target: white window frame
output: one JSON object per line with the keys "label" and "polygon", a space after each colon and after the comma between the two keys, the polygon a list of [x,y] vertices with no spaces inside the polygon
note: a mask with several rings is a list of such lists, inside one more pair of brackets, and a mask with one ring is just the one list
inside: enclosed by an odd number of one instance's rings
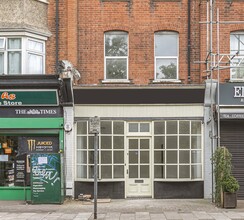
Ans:
{"label": "white window frame", "polygon": [[[243,51],[243,52],[237,55],[231,60],[230,69],[230,80],[233,81],[244,81],[244,69],[243,72],[243,77],[241,78],[233,78],[232,75],[233,75],[232,73],[233,69],[241,68],[244,68],[244,49],[242,51]],[[230,33],[230,53],[232,57],[231,39],[231,35],[242,35],[244,38],[244,32],[234,32]],[[234,65],[231,65],[236,61],[238,64],[239,62],[243,64],[242,67],[237,67],[235,68]],[[238,52],[240,52],[241,51],[240,48],[240,44],[241,44],[240,40],[238,40]],[[244,42],[242,42],[243,45],[243,49],[244,47]],[[233,51],[235,51],[234,49]]]}
{"label": "white window frame", "polygon": [[[108,31],[104,33],[104,78],[103,82],[129,82],[129,77],[128,79],[129,73],[129,66],[128,68],[129,62],[128,63],[129,57],[129,36],[128,32],[124,31]],[[120,32],[127,36],[127,56],[106,56],[106,35],[110,33],[112,34],[118,32],[116,33]],[[107,67],[107,59],[126,59],[126,70],[127,74],[125,79],[107,79],[106,73]]]}
{"label": "white window frame", "polygon": [[[179,33],[174,31],[159,31],[154,33],[154,82],[173,81],[180,81],[179,78],[179,45]],[[177,35],[177,56],[156,56],[156,36],[159,34],[164,35],[170,35],[174,34]],[[176,59],[176,78],[174,79],[157,79],[157,59]]]}
{"label": "white window frame", "polygon": [[[10,34],[2,33],[0,33],[1,39],[4,39],[4,44],[2,48],[0,46],[0,53],[4,53],[4,71],[3,75],[9,75],[8,70],[8,52],[11,51],[21,51],[21,72],[16,75],[20,75],[33,74],[28,72],[28,53],[34,54],[38,55],[43,56],[42,71],[43,72],[39,75],[43,75],[45,72],[45,40],[47,40],[47,38],[46,37],[38,36],[31,34],[16,32],[17,33],[14,32]],[[28,50],[28,40],[39,42],[43,44],[43,53],[39,53],[35,51]],[[15,50],[8,49],[8,39],[12,39],[10,38],[17,38],[21,39],[21,49],[13,49]]]}

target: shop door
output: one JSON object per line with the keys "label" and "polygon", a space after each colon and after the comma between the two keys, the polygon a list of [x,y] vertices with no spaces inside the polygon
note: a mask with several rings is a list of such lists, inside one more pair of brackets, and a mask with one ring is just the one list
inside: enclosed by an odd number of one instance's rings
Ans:
{"label": "shop door", "polygon": [[151,173],[151,140],[150,138],[140,137],[136,137],[132,138],[128,138],[127,153],[127,176],[126,193],[126,197],[150,197],[152,196]]}

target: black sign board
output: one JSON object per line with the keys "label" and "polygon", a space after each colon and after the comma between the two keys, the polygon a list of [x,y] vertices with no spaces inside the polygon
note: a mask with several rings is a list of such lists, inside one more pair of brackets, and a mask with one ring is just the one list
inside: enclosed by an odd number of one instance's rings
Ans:
{"label": "black sign board", "polygon": [[26,154],[21,154],[23,155],[16,156],[15,163],[15,168],[14,166],[15,172],[14,172],[15,174],[15,179],[14,177],[15,182],[15,186],[25,186],[26,184]]}

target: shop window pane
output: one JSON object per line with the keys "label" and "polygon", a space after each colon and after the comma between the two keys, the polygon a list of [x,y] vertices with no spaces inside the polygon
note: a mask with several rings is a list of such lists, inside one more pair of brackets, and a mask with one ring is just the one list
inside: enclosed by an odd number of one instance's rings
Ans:
{"label": "shop window pane", "polygon": [[110,151],[102,151],[101,154],[101,163],[104,164],[111,164],[112,162],[112,152]]}
{"label": "shop window pane", "polygon": [[192,179],[199,179],[200,178],[201,180],[202,176],[202,166],[200,165],[192,165],[191,167],[191,171]]}
{"label": "shop window pane", "polygon": [[166,133],[169,134],[177,134],[177,121],[167,121],[167,128]]}
{"label": "shop window pane", "polygon": [[164,166],[160,166],[156,165],[158,166],[154,166],[154,177],[157,178],[165,178]]}
{"label": "shop window pane", "polygon": [[179,149],[190,149],[190,136],[179,136]]}
{"label": "shop window pane", "polygon": [[140,139],[140,149],[149,149],[149,139]]}
{"label": "shop window pane", "polygon": [[106,178],[109,179],[107,178],[111,179],[112,177],[112,166],[101,166],[101,178],[104,179]]}
{"label": "shop window pane", "polygon": [[[88,166],[89,179],[90,178],[94,178],[94,167],[95,166],[92,165]],[[96,171],[99,173],[99,170]],[[99,178],[99,175],[98,176]]]}
{"label": "shop window pane", "polygon": [[166,138],[166,149],[177,149],[178,148],[177,145],[177,136],[169,136],[167,137]]}
{"label": "shop window pane", "polygon": [[179,121],[179,133],[182,134],[189,134],[190,132],[190,122],[188,121]]}
{"label": "shop window pane", "polygon": [[101,149],[112,149],[112,137],[110,136],[102,136],[101,139]]}
{"label": "shop window pane", "polygon": [[110,121],[101,121],[101,134],[112,134],[112,122]]}
{"label": "shop window pane", "polygon": [[166,159],[167,163],[177,163],[177,151],[167,151],[166,154]]}
{"label": "shop window pane", "polygon": [[87,162],[87,151],[77,151],[77,163],[86,164]]}
{"label": "shop window pane", "polygon": [[113,148],[116,149],[124,149],[124,136],[114,136],[113,139]]}
{"label": "shop window pane", "polygon": [[140,178],[149,178],[150,177],[149,170],[149,165],[141,165],[140,168]]}
{"label": "shop window pane", "polygon": [[129,132],[138,132],[139,131],[138,128],[138,123],[129,123]]}
{"label": "shop window pane", "polygon": [[149,163],[149,151],[141,151],[140,154],[140,163]]}
{"label": "shop window pane", "polygon": [[87,166],[77,165],[77,178],[87,178]]}
{"label": "shop window pane", "polygon": [[138,165],[130,165],[129,168],[129,178],[138,178]]}
{"label": "shop window pane", "polygon": [[201,163],[201,151],[197,151],[195,150],[191,152],[191,162],[194,163]]}
{"label": "shop window pane", "polygon": [[183,165],[179,166],[179,178],[190,178],[190,166],[188,165]]}
{"label": "shop window pane", "polygon": [[94,151],[88,151],[88,163],[90,164],[94,164]]}
{"label": "shop window pane", "polygon": [[77,122],[77,134],[87,134],[87,122]]}
{"label": "shop window pane", "polygon": [[194,134],[201,134],[201,121],[192,121],[191,124],[191,133]]}
{"label": "shop window pane", "polygon": [[165,152],[163,151],[154,151],[154,163],[164,163],[164,156]]}
{"label": "shop window pane", "polygon": [[166,171],[167,175],[166,178],[177,178],[177,165],[167,165],[166,167]]}
{"label": "shop window pane", "polygon": [[114,167],[114,178],[124,178],[124,166],[123,165],[119,166],[117,165],[115,166]]}
{"label": "shop window pane", "polygon": [[190,151],[179,151],[179,163],[190,163]]}
{"label": "shop window pane", "polygon": [[138,162],[138,151],[129,151],[129,163],[132,163],[137,164]]}
{"label": "shop window pane", "polygon": [[121,164],[122,163],[123,165],[124,161],[124,151],[115,151],[113,152],[114,156],[114,162],[112,163],[117,164]]}
{"label": "shop window pane", "polygon": [[154,149],[165,149],[165,137],[163,136],[155,136],[154,139]]}
{"label": "shop window pane", "polygon": [[138,139],[130,139],[129,142],[129,149],[138,149]]}
{"label": "shop window pane", "polygon": [[114,122],[113,125],[113,133],[116,134],[124,134],[124,122]]}
{"label": "shop window pane", "polygon": [[165,134],[165,122],[163,121],[161,122],[154,122],[154,134]]}
{"label": "shop window pane", "polygon": [[83,137],[79,136],[77,138],[77,149],[87,149],[87,136],[81,136]]}
{"label": "shop window pane", "polygon": [[90,136],[88,137],[89,145],[89,149],[94,149],[94,136]]}
{"label": "shop window pane", "polygon": [[150,130],[149,123],[140,123],[140,132],[149,132]]}
{"label": "shop window pane", "polygon": [[192,136],[191,139],[191,148],[194,149],[201,149],[201,136]]}

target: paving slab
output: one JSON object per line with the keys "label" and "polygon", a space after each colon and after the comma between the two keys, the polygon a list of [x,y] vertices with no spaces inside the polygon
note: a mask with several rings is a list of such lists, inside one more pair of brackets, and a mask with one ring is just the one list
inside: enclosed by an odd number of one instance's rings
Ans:
{"label": "paving slab", "polygon": [[150,220],[150,216],[149,212],[136,212],[136,220]]}
{"label": "paving slab", "polygon": [[223,214],[228,217],[232,220],[244,220],[243,216],[238,213],[239,212],[229,211],[224,211]]}
{"label": "paving slab", "polygon": [[135,220],[135,214],[134,213],[128,214],[123,213],[123,214],[120,215],[120,220]]}
{"label": "paving slab", "polygon": [[107,212],[105,219],[108,220],[120,220],[120,213],[118,212],[109,212],[108,214]]}
{"label": "paving slab", "polygon": [[164,212],[164,216],[165,215],[167,220],[182,220],[182,218],[178,212]]}
{"label": "paving slab", "polygon": [[179,213],[182,219],[185,220],[198,220],[198,218],[194,215],[191,213]]}
{"label": "paving slab", "polygon": [[215,219],[211,216],[205,211],[193,211],[193,213],[192,211],[193,215],[195,215],[198,220],[211,220]]}
{"label": "paving slab", "polygon": [[150,213],[151,220],[167,220],[164,214],[162,213]]}
{"label": "paving slab", "polygon": [[222,213],[209,213],[210,217],[211,216],[216,220],[232,220],[230,218]]}

